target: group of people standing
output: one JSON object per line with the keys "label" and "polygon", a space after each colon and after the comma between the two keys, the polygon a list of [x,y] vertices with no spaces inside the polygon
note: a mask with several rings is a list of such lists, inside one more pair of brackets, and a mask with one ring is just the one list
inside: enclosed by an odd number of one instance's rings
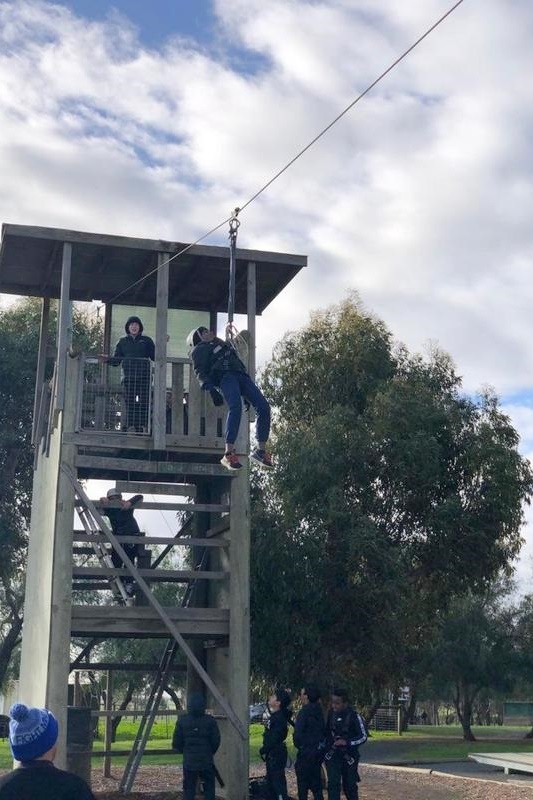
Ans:
{"label": "group of people standing", "polygon": [[[308,684],[299,692],[302,706],[293,724],[291,712],[291,695],[284,689],[277,689],[268,700],[268,714],[260,753],[266,764],[267,781],[271,800],[288,800],[285,772],[288,757],[286,741],[290,724],[294,726],[293,738],[297,753],[295,766],[299,800],[308,800],[310,791],[314,800],[324,800],[322,785],[322,762],[326,764],[328,800],[340,800],[341,786],[347,800],[358,800],[358,780],[359,747],[367,738],[363,720],[351,705],[344,689],[334,689],[331,695],[330,709],[325,717],[320,700],[320,693],[316,686]],[[46,709],[31,708],[17,702],[10,710],[9,740],[12,756],[20,762],[20,767],[0,779],[0,800],[39,800],[52,797],[56,800],[94,800],[93,794],[81,778],[56,768],[53,763],[58,735],[58,724],[53,714]],[[220,745],[220,733],[216,720],[206,712],[205,699],[201,693],[193,693],[189,699],[187,713],[179,717],[173,734],[172,749],[183,755],[183,800],[194,800],[198,783],[202,783],[204,800],[215,800],[215,776],[214,756]]]}
{"label": "group of people standing", "polygon": [[[328,714],[324,715],[319,688],[312,684],[308,684],[301,689],[300,698],[302,705],[294,723],[293,741],[297,751],[295,766],[299,800],[308,800],[310,791],[314,800],[323,800],[322,775],[322,764],[325,764],[327,775],[327,790],[328,800],[340,800],[341,787],[347,800],[358,800],[358,776],[359,748],[368,738],[362,718],[350,704],[345,690],[337,688],[332,691]],[[269,698],[268,705],[270,714],[265,721],[263,744],[260,753],[266,764],[267,780],[272,800],[288,800],[285,770],[288,755],[286,743],[291,717],[291,696],[285,689],[279,689]]]}
{"label": "group of people standing", "polygon": [[[250,453],[250,459],[264,469],[273,469],[272,459],[266,448],[270,432],[271,412],[269,403],[250,376],[232,343],[218,338],[215,333],[200,325],[189,333],[187,342],[195,373],[203,391],[208,392],[215,405],[227,404],[228,408],[225,431],[225,452],[221,459],[222,465],[232,471],[239,471],[243,466],[235,449],[242,413],[243,401],[255,409],[257,447]],[[153,340],[144,333],[143,323],[138,316],[130,316],[125,322],[125,335],[117,342],[113,356],[103,354],[101,358],[107,363],[116,366],[121,365],[126,418],[123,428],[126,432],[145,433],[149,428],[149,406],[151,387],[151,373],[150,362],[155,360],[155,346]]]}

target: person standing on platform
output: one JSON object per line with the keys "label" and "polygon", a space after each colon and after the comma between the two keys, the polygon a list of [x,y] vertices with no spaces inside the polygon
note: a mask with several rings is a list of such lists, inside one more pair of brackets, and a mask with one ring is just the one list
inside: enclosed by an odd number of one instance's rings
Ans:
{"label": "person standing on platform", "polygon": [[340,800],[341,785],[347,800],[358,800],[358,783],[360,779],[358,774],[359,752],[359,746],[365,743],[368,738],[362,718],[349,703],[347,693],[342,689],[334,689],[331,695],[331,707],[327,721],[327,737],[325,759],[326,768],[328,776],[328,800]]}
{"label": "person standing on platform", "polygon": [[0,800],[95,800],[94,796],[84,780],[74,774],[56,768],[53,763],[56,753],[56,744],[58,736],[58,723],[53,714],[46,709],[32,708],[19,702],[10,707],[9,740],[10,749],[14,759],[20,763],[19,767],[0,778]]}
{"label": "person standing on platform", "polygon": [[270,432],[271,412],[269,403],[247,372],[245,366],[230,343],[223,341],[205,327],[201,326],[191,331],[187,339],[194,370],[202,389],[210,392],[213,402],[218,406],[221,393],[229,408],[226,422],[225,441],[225,452],[220,463],[230,470],[236,471],[241,469],[242,465],[235,451],[235,444],[238,434],[241,420],[243,399],[255,409],[257,417],[256,422],[256,432],[257,446],[250,455],[250,460],[265,469],[273,469],[272,456],[265,450]]}
{"label": "person standing on platform", "polygon": [[312,792],[313,800],[323,800],[321,769],[321,760],[324,753],[325,738],[326,732],[324,716],[320,702],[320,692],[314,684],[306,684],[301,690],[300,695],[302,707],[296,718],[293,739],[297,752],[295,767],[298,791],[298,800],[308,800],[308,791]]}
{"label": "person standing on platform", "polygon": [[204,698],[200,693],[192,693],[187,706],[187,713],[179,718],[176,724],[172,741],[172,749],[183,754],[183,800],[194,800],[198,780],[202,781],[204,789],[204,800],[215,800],[215,776],[214,755],[220,746],[220,734],[217,722],[213,717],[205,713],[206,706]]}
{"label": "person standing on platform", "polygon": [[150,361],[155,361],[155,345],[151,338],[143,334],[144,329],[141,319],[137,316],[130,316],[125,323],[126,336],[122,337],[116,344],[114,355],[110,358],[106,357],[107,363],[115,366],[122,365],[124,399],[126,410],[126,424],[122,429],[130,432],[149,432],[149,417],[151,386],[151,366]]}

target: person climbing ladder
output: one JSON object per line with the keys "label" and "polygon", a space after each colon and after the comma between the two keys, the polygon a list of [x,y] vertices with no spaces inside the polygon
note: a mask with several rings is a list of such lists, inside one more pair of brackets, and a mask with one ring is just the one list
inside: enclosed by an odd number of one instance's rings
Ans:
{"label": "person climbing ladder", "polygon": [[225,441],[225,452],[220,463],[230,470],[240,470],[242,465],[235,451],[235,443],[238,435],[242,413],[242,398],[253,406],[256,412],[256,432],[257,446],[250,455],[250,460],[265,469],[273,469],[272,457],[266,450],[270,429],[271,413],[269,403],[247,372],[245,366],[230,343],[223,341],[203,325],[191,331],[187,339],[194,370],[203,391],[209,391],[215,404],[220,404],[222,394],[229,408],[226,422]]}

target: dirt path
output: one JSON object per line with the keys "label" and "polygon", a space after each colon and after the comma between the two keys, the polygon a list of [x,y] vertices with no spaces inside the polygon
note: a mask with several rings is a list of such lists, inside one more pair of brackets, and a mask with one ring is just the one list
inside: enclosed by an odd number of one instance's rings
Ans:
{"label": "dirt path", "polygon": [[[430,775],[425,771],[390,769],[361,765],[361,781],[359,793],[360,800],[533,800],[533,786],[515,786],[495,782]],[[181,770],[171,767],[141,767],[135,783],[135,792],[129,796],[129,800],[181,800]],[[114,779],[103,779],[96,770],[93,779],[93,790],[99,800],[125,800],[116,791],[120,773],[115,774]],[[287,774],[289,790],[292,797],[296,797],[296,789],[294,773],[291,769]]]}

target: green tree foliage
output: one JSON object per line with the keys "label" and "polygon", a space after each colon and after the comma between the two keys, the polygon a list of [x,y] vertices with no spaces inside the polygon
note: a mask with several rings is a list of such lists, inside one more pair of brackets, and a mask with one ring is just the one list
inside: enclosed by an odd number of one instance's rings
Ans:
{"label": "green tree foliage", "polygon": [[[22,624],[23,580],[31,506],[33,471],[33,449],[31,445],[31,435],[41,307],[40,300],[28,298],[0,310],[0,326],[2,333],[0,340],[0,543],[2,554],[0,565],[0,686],[5,679],[13,651],[18,642]],[[80,350],[100,350],[102,329],[99,319],[76,307],[73,313],[73,342]],[[51,332],[56,330],[56,309],[52,307],[50,324]],[[54,346],[55,340],[53,332],[50,337],[50,344]],[[47,373],[49,378],[53,366],[49,363]]]}
{"label": "green tree foliage", "polygon": [[294,684],[311,675],[356,686],[360,701],[379,701],[382,688],[418,678],[426,645],[434,631],[436,614],[453,594],[484,590],[501,570],[507,570],[520,549],[524,502],[530,500],[533,478],[528,462],[517,453],[518,435],[492,395],[487,392],[475,401],[461,394],[461,383],[448,356],[435,348],[425,359],[396,346],[384,324],[365,312],[353,297],[344,303],[314,315],[306,328],[283,337],[263,375],[263,388],[275,407],[273,431],[278,468],[266,478],[257,477],[253,492],[252,638],[254,669],[269,678]]}
{"label": "green tree foliage", "polygon": [[519,673],[521,659],[517,643],[514,610],[501,605],[498,590],[484,597],[469,594],[453,600],[443,616],[433,648],[434,661],[432,672],[432,683],[439,688],[441,697],[449,693],[463,729],[463,736],[466,741],[476,741],[471,728],[475,702],[484,688],[499,692],[510,692]]}

